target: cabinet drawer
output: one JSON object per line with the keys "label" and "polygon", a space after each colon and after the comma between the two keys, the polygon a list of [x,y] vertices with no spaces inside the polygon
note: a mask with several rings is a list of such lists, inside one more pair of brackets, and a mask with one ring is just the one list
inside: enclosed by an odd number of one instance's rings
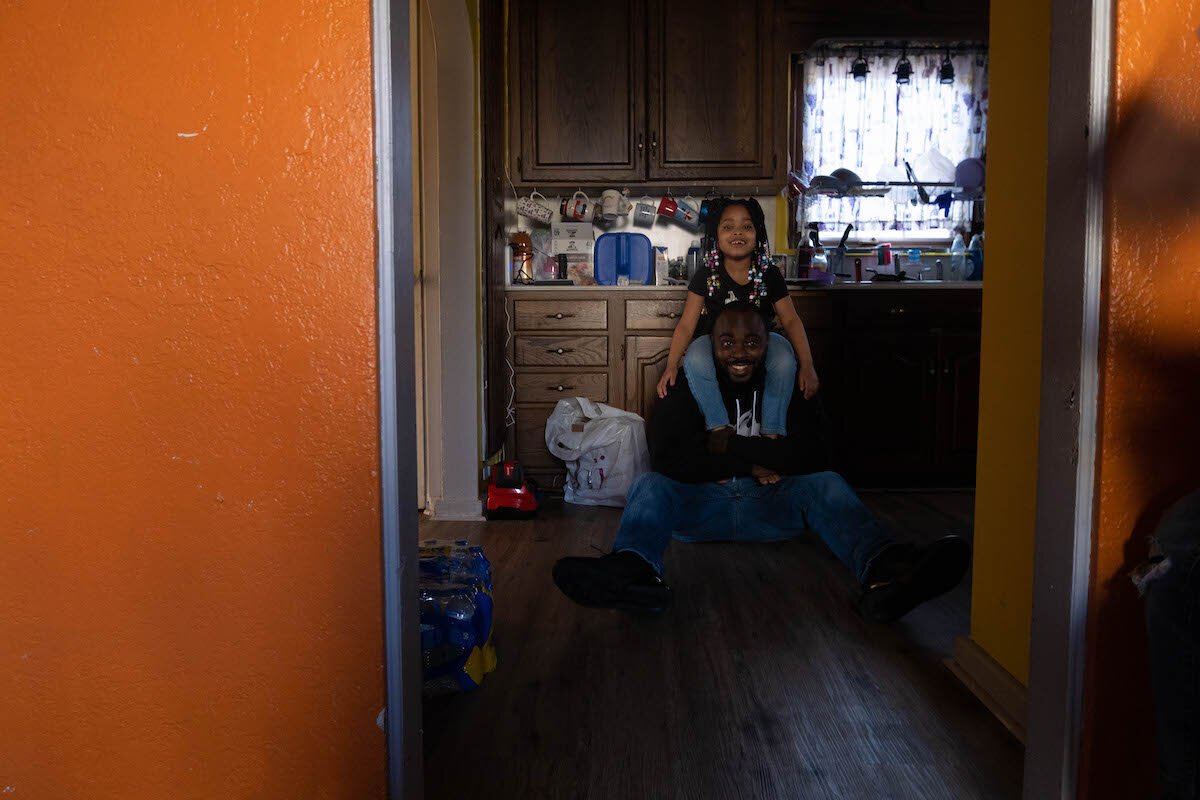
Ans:
{"label": "cabinet drawer", "polygon": [[519,336],[514,337],[516,362],[517,366],[605,366],[608,362],[608,340],[606,336]]}
{"label": "cabinet drawer", "polygon": [[553,409],[552,405],[542,408],[521,409],[518,414],[516,429],[516,438],[517,458],[524,466],[553,468],[563,466],[547,449],[545,443],[545,430],[546,420]]}
{"label": "cabinet drawer", "polygon": [[812,329],[829,328],[833,326],[833,306],[831,298],[825,295],[805,294],[793,294],[791,298],[798,315],[806,329]]}
{"label": "cabinet drawer", "polygon": [[608,398],[607,373],[548,372],[544,373],[530,373],[526,372],[516,375],[515,386],[516,401],[520,403],[535,402],[554,402],[565,397],[582,396],[595,401],[606,402]]}
{"label": "cabinet drawer", "polygon": [[607,328],[607,302],[603,300],[516,300],[514,304],[515,330],[585,329],[592,330],[603,330]]}
{"label": "cabinet drawer", "polygon": [[687,298],[665,300],[626,300],[625,305],[626,329],[662,329],[673,330],[682,314],[686,299]]}
{"label": "cabinet drawer", "polygon": [[981,298],[977,295],[970,297],[935,296],[917,294],[918,290],[910,290],[892,293],[849,298],[846,309],[847,325],[851,327],[902,327],[975,329],[979,327],[981,314]]}

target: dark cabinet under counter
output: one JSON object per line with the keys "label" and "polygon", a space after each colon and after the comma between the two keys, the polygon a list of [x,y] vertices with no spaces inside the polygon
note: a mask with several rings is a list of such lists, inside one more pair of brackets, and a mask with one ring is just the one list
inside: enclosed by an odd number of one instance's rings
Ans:
{"label": "dark cabinet under counter", "polygon": [[[836,469],[857,487],[968,487],[974,484],[978,406],[981,288],[851,287],[793,292],[792,299],[807,330],[821,382],[821,396],[831,421]],[[564,468],[544,449],[544,424],[558,398],[582,394],[652,419],[657,381],[665,369],[672,334],[687,296],[683,287],[513,289],[506,290],[508,330],[494,333],[508,343],[506,355],[512,370],[514,424],[507,429],[506,445],[546,487],[560,487]]]}

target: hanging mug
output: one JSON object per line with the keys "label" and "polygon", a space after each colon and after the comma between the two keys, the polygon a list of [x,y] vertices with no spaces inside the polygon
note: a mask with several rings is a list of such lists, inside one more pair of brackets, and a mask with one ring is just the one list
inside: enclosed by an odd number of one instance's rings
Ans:
{"label": "hanging mug", "polygon": [[697,210],[681,200],[676,200],[668,196],[664,196],[659,204],[658,213],[667,218],[675,221],[687,228],[694,230],[699,229],[699,216]]}
{"label": "hanging mug", "polygon": [[530,196],[519,198],[516,204],[517,212],[544,225],[549,225],[553,217],[552,209],[535,198],[544,201],[548,199],[535,190]]}
{"label": "hanging mug", "polygon": [[628,215],[631,205],[627,198],[620,192],[614,189],[610,189],[602,192],[600,201],[601,213],[606,222],[615,222],[620,216]]}
{"label": "hanging mug", "polygon": [[657,208],[649,197],[644,197],[633,207],[632,216],[634,225],[644,227],[649,227],[653,226],[655,217],[657,212]]}
{"label": "hanging mug", "polygon": [[592,211],[590,198],[581,190],[574,192],[571,198],[564,199],[560,207],[560,212],[564,221],[590,221]]}

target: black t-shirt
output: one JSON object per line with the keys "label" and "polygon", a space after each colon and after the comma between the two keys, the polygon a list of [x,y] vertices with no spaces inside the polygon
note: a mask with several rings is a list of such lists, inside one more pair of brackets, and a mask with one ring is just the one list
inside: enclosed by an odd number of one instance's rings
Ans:
{"label": "black t-shirt", "polygon": [[[688,290],[702,297],[705,303],[693,337],[710,334],[715,314],[726,304],[738,301],[749,302],[752,284],[741,285],[736,283],[721,266],[717,267],[719,286],[710,298],[708,283],[711,272],[706,265],[697,270],[689,283]],[[758,298],[757,305],[769,331],[775,325],[774,303],[789,295],[786,282],[776,266],[771,263],[763,273],[763,288],[766,296]]]}

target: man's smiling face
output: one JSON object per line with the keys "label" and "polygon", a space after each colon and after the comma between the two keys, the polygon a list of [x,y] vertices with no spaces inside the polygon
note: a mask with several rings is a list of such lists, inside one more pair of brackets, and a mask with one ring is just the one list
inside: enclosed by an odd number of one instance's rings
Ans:
{"label": "man's smiling face", "polygon": [[765,357],[767,342],[767,334],[764,321],[758,313],[750,309],[726,310],[719,315],[714,324],[711,334],[714,361],[717,367],[734,383],[744,383],[750,380]]}

